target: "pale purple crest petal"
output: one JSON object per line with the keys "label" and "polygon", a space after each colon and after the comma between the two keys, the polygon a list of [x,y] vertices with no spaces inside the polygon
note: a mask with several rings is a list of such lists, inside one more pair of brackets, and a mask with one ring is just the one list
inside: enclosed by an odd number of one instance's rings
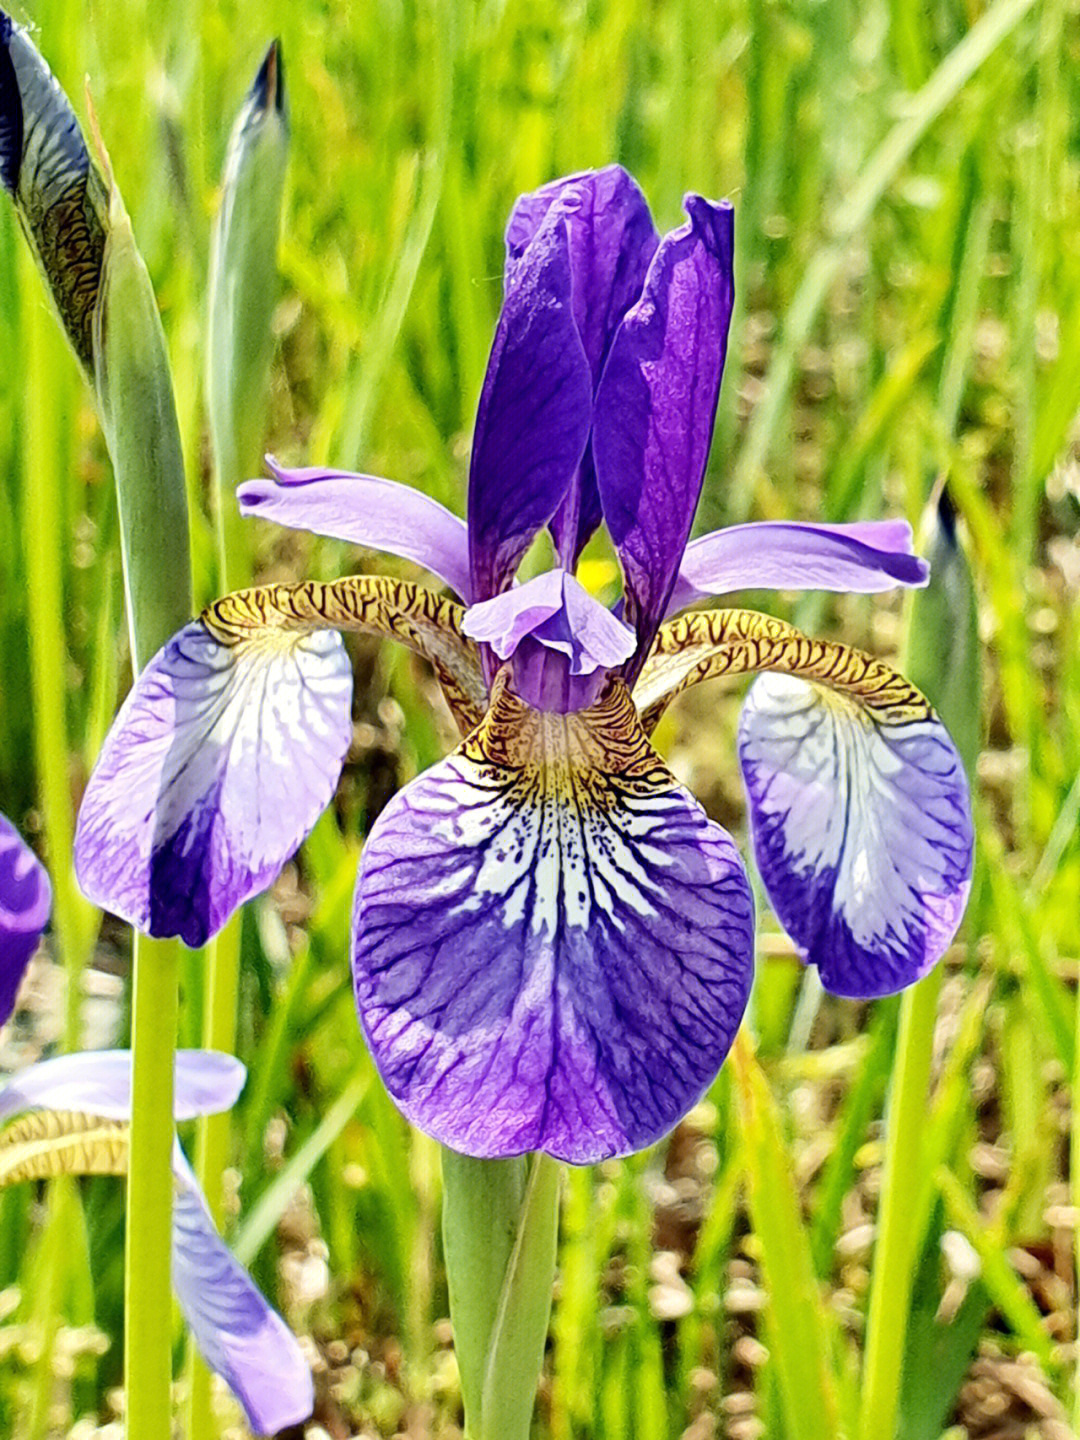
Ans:
{"label": "pale purple crest petal", "polygon": [[677,576],[703,480],[715,416],[733,300],[733,210],[692,195],[685,201],[689,222],[663,239],[648,272],[642,299],[627,315],[613,342],[597,396],[592,446],[604,518],[622,562],[627,592],[627,616],[638,632],[639,658],[627,673],[631,683],[662,619]]}
{"label": "pale purple crest petal", "polygon": [[[628,658],[635,644],[633,632],[584,589],[574,576],[561,569],[549,571],[466,611],[462,631],[477,641],[488,643],[501,660],[510,658],[525,635],[534,634],[572,658],[572,673],[590,673],[599,667],[612,668]],[[562,623],[554,628],[548,623],[557,619]]]}
{"label": "pale purple crest petal", "polygon": [[[130,1118],[131,1059],[129,1050],[106,1050],[59,1056],[36,1063],[19,1072],[0,1088],[0,1119],[28,1110],[72,1111],[122,1121]],[[218,1051],[182,1050],[175,1054],[174,1116],[177,1122],[224,1111],[236,1103],[247,1073],[240,1060]]]}
{"label": "pale purple crest petal", "polygon": [[567,492],[583,454],[592,417],[592,385],[589,367],[574,318],[568,233],[565,221],[554,213],[544,221],[525,254],[506,294],[479,403],[469,480],[468,527],[472,600],[483,601],[507,588],[520,561],[538,530],[548,523]]}
{"label": "pale purple crest petal", "polygon": [[178,935],[190,946],[202,945],[242,902],[271,883],[331,799],[350,739],[352,675],[341,637],[334,632],[298,633],[267,629],[227,645],[196,620],[171,639],[142,672],[113,725],[86,790],[77,825],[75,848],[76,873],[88,898],[154,936]]}
{"label": "pale purple crest petal", "polygon": [[818,967],[824,987],[837,994],[868,998],[894,992],[923,976],[940,957],[954,935],[965,908],[972,870],[973,830],[967,779],[951,738],[936,717],[891,724],[871,717],[850,698],[788,676],[769,674],[756,679],[742,711],[738,741],[757,864],[774,910],[806,960]]}
{"label": "pale purple crest petal", "polygon": [[265,458],[274,478],[248,480],[236,488],[241,513],[408,559],[432,572],[464,598],[469,599],[469,555],[465,521],[416,489],[379,477],[323,468],[284,468],[269,455]]}
{"label": "pale purple crest petal", "polygon": [[219,1236],[191,1170],[177,1144],[174,1150],[174,1172],[178,1183],[173,1205],[172,1260],[173,1284],[182,1313],[207,1364],[225,1379],[242,1405],[254,1434],[267,1436],[307,1418],[315,1407],[311,1370],[296,1339]]}
{"label": "pale purple crest petal", "polygon": [[575,716],[533,716],[505,690],[497,692],[492,714],[469,743],[406,787],[381,814],[363,851],[354,915],[354,978],[361,1022],[383,1080],[408,1119],[453,1149],[484,1158],[539,1150],[579,1165],[642,1148],[663,1136],[697,1100],[714,1077],[738,1028],[751,983],[754,908],[742,863],[730,838],[674,779],[644,740],[624,688],[616,684],[594,709]]}
{"label": "pale purple crest petal", "polygon": [[8,820],[0,813],[0,1026],[8,1019],[14,1008],[17,992],[28,963],[36,948],[49,917],[52,895],[51,886],[45,869]]}
{"label": "pale purple crest petal", "polygon": [[[622,167],[615,165],[558,181],[518,200],[507,228],[507,283],[511,282],[526,249],[552,208],[564,217],[568,230],[574,317],[590,367],[594,390],[597,386],[616,330],[630,307],[639,299],[648,268],[659,241],[646,201],[635,181]],[[602,517],[591,451],[587,448],[575,479],[550,524],[561,561],[570,569]]]}
{"label": "pale purple crest petal", "polygon": [[884,521],[830,526],[796,522],[761,522],[729,527],[703,536],[687,545],[666,613],[672,614],[705,598],[747,589],[820,590],[873,594],[900,586],[926,586],[930,569],[924,560],[911,554],[911,530],[905,521]]}

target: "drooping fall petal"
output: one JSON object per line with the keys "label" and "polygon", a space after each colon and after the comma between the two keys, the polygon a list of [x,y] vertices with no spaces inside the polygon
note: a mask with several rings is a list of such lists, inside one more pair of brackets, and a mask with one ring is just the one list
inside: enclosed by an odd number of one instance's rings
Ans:
{"label": "drooping fall petal", "polygon": [[361,1021],[383,1079],[408,1119],[453,1148],[478,1156],[506,1156],[539,1149],[577,1164],[638,1149],[662,1137],[696,1101],[718,1071],[742,1016],[752,973],[753,907],[745,872],[731,839],[678,784],[644,739],[625,688],[616,681],[594,708],[572,715],[537,715],[498,683],[491,713],[467,745],[407,786],[382,813],[364,848],[354,914],[354,977]]}
{"label": "drooping fall petal", "polygon": [[28,963],[36,948],[49,917],[52,894],[50,882],[44,868],[7,819],[0,813],[0,1026],[6,1021],[14,1008],[17,991]]}
{"label": "drooping fall petal", "polygon": [[954,935],[966,905],[972,869],[973,835],[968,787],[962,763],[945,728],[928,708],[880,719],[854,699],[791,676],[770,674],[760,677],[751,689],[740,718],[739,747],[757,863],[773,908],[807,960],[818,967],[825,988],[840,995],[868,998],[895,992],[919,979],[938,961]]}
{"label": "drooping fall petal", "polygon": [[76,827],[76,873],[87,897],[153,936],[179,935],[191,947],[203,944],[242,902],[268,885],[314,824],[332,796],[350,738],[351,671],[341,638],[334,632],[295,633],[268,628],[227,644],[197,619],[172,638],[141,673],[114,723],[86,791]]}

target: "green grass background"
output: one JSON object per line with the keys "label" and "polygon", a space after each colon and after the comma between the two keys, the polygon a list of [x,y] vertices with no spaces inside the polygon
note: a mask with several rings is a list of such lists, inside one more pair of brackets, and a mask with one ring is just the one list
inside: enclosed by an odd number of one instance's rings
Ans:
{"label": "green grass background", "polygon": [[[938,477],[947,476],[970,539],[986,671],[976,798],[978,870],[962,938],[948,960],[927,1104],[911,1137],[918,1165],[892,1182],[922,1220],[905,1296],[883,1330],[865,1329],[886,1106],[894,1071],[898,1005],[816,1004],[774,922],[764,917],[752,1022],[759,1063],[727,1068],[669,1147],[567,1176],[557,1297],[535,1433],[547,1437],[891,1440],[866,1416],[866,1368],[888,1336],[903,1352],[899,1437],[981,1436],[978,1384],[998,1395],[1018,1434],[1068,1435],[1074,1397],[1076,1307],[1069,1154],[1080,954],[1080,642],[1080,452],[1080,23],[1066,0],[868,0],[545,0],[161,5],[45,0],[18,12],[84,117],[84,76],[158,296],[169,342],[194,509],[195,596],[206,601],[215,585],[202,382],[208,240],[229,126],[270,37],[282,36],[293,132],[266,444],[289,463],[333,463],[399,478],[461,509],[472,419],[500,297],[502,226],[515,195],[556,175],[618,159],[638,176],[662,229],[678,224],[683,191],[731,197],[737,206],[737,311],[700,522],[920,515]],[[358,739],[341,794],[275,895],[245,915],[239,1051],[251,1075],[233,1122],[238,1199],[229,1234],[262,1283],[319,1347],[319,1420],[330,1435],[452,1435],[459,1416],[438,1242],[438,1150],[404,1126],[374,1076],[356,1027],[346,960],[348,908],[363,829],[392,789],[441,755],[447,738],[426,677],[405,657],[365,647],[358,655]],[[86,391],[53,321],[9,205],[0,206],[0,807],[45,845],[58,890],[51,952],[75,978],[90,959],[124,970],[127,941],[76,896],[66,848],[80,788],[128,678],[112,480]],[[0,1432],[32,1439],[105,1423],[119,1374],[121,1187],[102,1181],[0,1196]],[[738,698],[718,688],[679,704],[659,740],[711,810],[745,838],[732,743]],[[903,638],[898,604],[761,596],[758,603],[890,655]],[[361,560],[333,542],[260,533],[261,574],[332,576]],[[194,955],[184,971],[181,1043],[199,1043],[204,967]]]}

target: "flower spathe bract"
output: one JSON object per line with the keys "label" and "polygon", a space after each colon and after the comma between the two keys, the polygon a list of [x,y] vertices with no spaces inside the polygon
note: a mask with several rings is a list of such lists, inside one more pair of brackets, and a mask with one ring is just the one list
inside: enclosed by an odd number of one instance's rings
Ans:
{"label": "flower spathe bract", "polygon": [[[296,1340],[222,1241],[178,1141],[173,1150],[174,1199],[172,1238],[172,1276],[181,1309],[203,1355],[236,1393],[256,1434],[268,1434],[307,1418],[313,1407],[312,1375]],[[131,1056],[129,1051],[108,1050],[60,1056],[36,1062],[0,1084],[0,1185],[64,1173],[124,1174],[127,1166],[127,1124],[131,1111]],[[51,892],[46,872],[4,816],[0,815],[0,1025],[10,1016],[20,981],[48,920]],[[211,1051],[178,1051],[175,1063],[174,1118],[179,1121],[226,1110],[236,1102],[245,1080],[244,1066],[231,1056]],[[50,1128],[41,1125],[43,1111],[57,1118]]]}
{"label": "flower spathe bract", "polygon": [[[431,662],[465,739],[458,750],[405,787],[382,812],[364,846],[354,908],[353,969],[360,1020],[385,1084],[410,1120],[451,1146],[481,1157],[541,1150],[577,1163],[625,1152],[659,1139],[702,1094],[724,1059],[744,1010],[752,975],[754,906],[738,850],[653,751],[647,736],[672,697],[701,679],[759,673],[739,731],[755,854],[770,897],[805,958],[842,994],[876,995],[909,984],[938,959],[960,919],[970,878],[972,835],[966,781],[951,741],[921,694],[886,665],[841,645],[810,640],[785,622],[737,609],[676,613],[705,597],[765,585],[871,592],[927,581],[904,523],[749,524],[687,542],[703,479],[724,361],[733,294],[731,207],[689,196],[686,224],[659,238],[635,182],[615,167],[559,181],[517,202],[508,228],[505,297],[478,411],[465,524],[429,499],[377,477],[271,466],[273,477],[239,487],[243,511],[411,558],[456,590],[464,606],[421,585],[369,576],[257,588],[220,600],[156,656],[111,733],[80,814],[77,869],[89,895],[132,919],[198,915],[184,938],[200,940],[285,860],[336,784],[350,721],[346,674],[306,647],[321,630],[358,630],[401,641]],[[623,567],[623,600],[608,612],[573,577],[583,545],[603,523]],[[558,567],[518,585],[515,572],[538,531],[549,528]],[[220,798],[247,787],[261,823],[239,825]],[[304,768],[281,763],[297,745],[308,745]],[[268,804],[259,801],[258,766],[269,766]],[[201,676],[187,666],[192,644],[203,657]]]}

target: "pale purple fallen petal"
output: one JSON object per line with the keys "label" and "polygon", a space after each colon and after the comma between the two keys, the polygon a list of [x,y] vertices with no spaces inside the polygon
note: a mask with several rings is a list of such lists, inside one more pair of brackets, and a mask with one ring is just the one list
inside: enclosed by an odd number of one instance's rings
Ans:
{"label": "pale purple fallen petal", "polygon": [[78,819],[75,844],[76,874],[87,897],[153,936],[179,935],[190,946],[203,945],[244,901],[270,884],[332,798],[351,735],[352,674],[341,637],[332,631],[302,634],[266,629],[239,643],[224,644],[196,620],[166,644],[140,675],[114,723],[88,785]]}
{"label": "pale purple fallen petal", "polygon": [[973,831],[967,780],[954,745],[939,720],[922,718],[898,724],[871,719],[852,699],[788,676],[769,674],[755,680],[741,714],[738,741],[757,864],[774,910],[807,961],[818,967],[824,987],[837,994],[867,998],[895,992],[928,973],[956,932],[966,904],[972,871]]}
{"label": "pale purple fallen petal", "polygon": [[631,684],[662,619],[677,576],[703,480],[715,416],[733,300],[733,211],[692,195],[685,201],[689,222],[663,239],[652,262],[641,301],[628,313],[614,339],[597,396],[592,448],[604,518],[621,559],[626,585],[626,616],[637,630],[639,650],[626,675]]}
{"label": "pale purple fallen petal", "polygon": [[8,820],[0,813],[0,1026],[6,1021],[12,1012],[20,983],[49,917],[52,895],[51,886],[45,869]]}
{"label": "pale purple fallen petal", "polygon": [[172,1254],[173,1284],[182,1313],[207,1364],[225,1379],[242,1405],[254,1434],[268,1436],[287,1426],[299,1424],[313,1412],[314,1394],[310,1368],[294,1335],[267,1302],[218,1234],[189,1166],[177,1144],[174,1149],[174,1172],[178,1183],[173,1205]]}
{"label": "pale purple fallen petal", "polygon": [[410,1122],[456,1150],[487,1158],[540,1150],[578,1165],[642,1148],[663,1136],[697,1100],[719,1070],[744,1011],[753,967],[753,904],[742,863],[730,838],[672,778],[625,710],[597,719],[608,700],[580,716],[530,716],[523,706],[508,710],[504,691],[501,718],[485,725],[463,748],[413,781],[383,810],[363,850],[354,915],[354,977],[361,1024],[387,1088]]}
{"label": "pale purple fallen petal", "polygon": [[912,531],[905,521],[882,521],[829,526],[797,522],[761,522],[729,527],[703,536],[687,545],[666,613],[670,615],[705,598],[747,589],[820,590],[874,594],[900,586],[926,586],[930,570],[925,561],[911,553]]}
{"label": "pale purple fallen petal", "polygon": [[[595,391],[616,331],[627,311],[639,299],[647,270],[659,242],[646,201],[635,181],[622,167],[615,165],[559,180],[517,201],[507,229],[506,278],[510,286],[525,250],[552,208],[564,217],[568,229],[570,262],[573,275],[572,303],[575,321],[590,367]],[[587,448],[570,489],[551,521],[551,531],[562,563],[572,569],[582,548],[602,520],[591,449]]]}
{"label": "pale purple fallen petal", "polygon": [[482,601],[505,590],[534,536],[551,518],[567,492],[584,452],[592,416],[592,386],[589,366],[574,319],[568,233],[565,221],[553,212],[544,222],[524,255],[505,298],[480,399],[469,478],[468,525],[472,601]]}
{"label": "pale purple fallen petal", "polygon": [[236,488],[241,513],[409,559],[434,574],[464,598],[469,599],[469,557],[465,521],[416,489],[379,477],[323,468],[284,468],[269,456],[265,457],[274,479],[251,479]]}
{"label": "pale purple fallen petal", "polygon": [[[43,1109],[84,1113],[118,1121],[130,1118],[131,1059],[129,1050],[105,1050],[59,1056],[35,1063],[16,1074],[0,1089],[0,1119],[23,1111]],[[174,1119],[182,1121],[231,1109],[243,1088],[246,1072],[240,1061],[222,1052],[201,1050],[179,1050],[175,1057]]]}

